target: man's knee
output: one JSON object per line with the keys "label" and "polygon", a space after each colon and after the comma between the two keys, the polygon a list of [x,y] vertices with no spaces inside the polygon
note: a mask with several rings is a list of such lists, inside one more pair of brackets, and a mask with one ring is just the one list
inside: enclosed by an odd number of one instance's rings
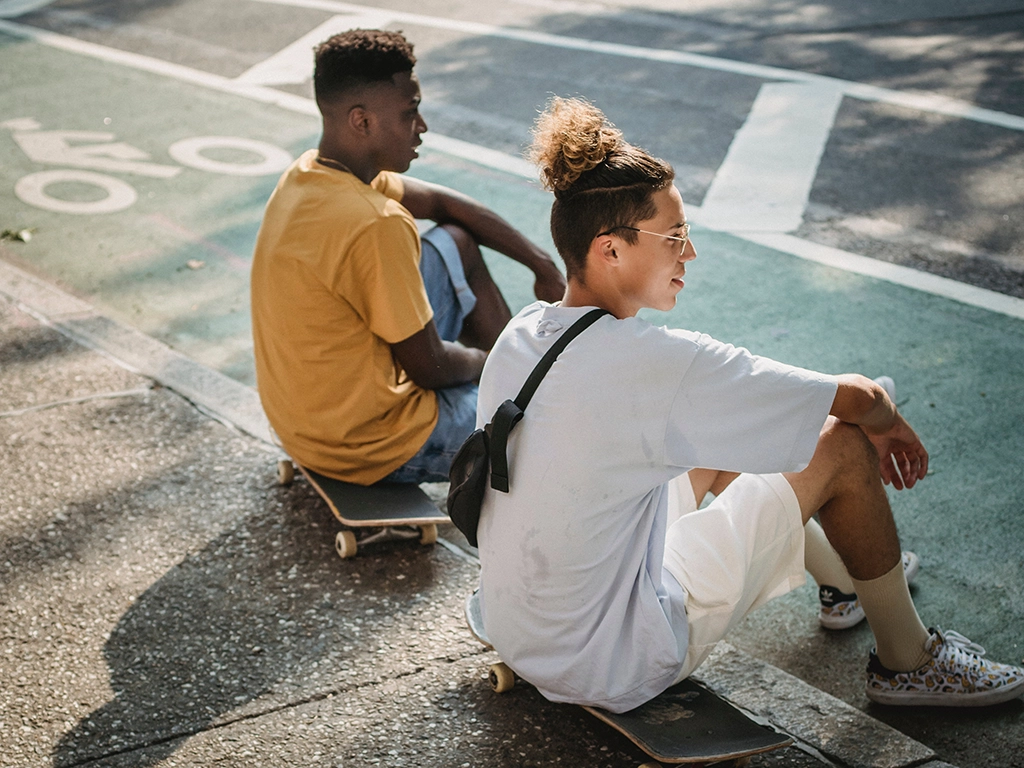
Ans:
{"label": "man's knee", "polygon": [[842,467],[851,468],[862,466],[873,467],[877,465],[878,459],[874,448],[861,428],[855,425],[844,422],[830,416],[827,420],[819,436],[818,451],[823,451],[827,453],[831,461]]}
{"label": "man's knee", "polygon": [[481,260],[481,254],[479,245],[473,236],[460,225],[451,222],[440,225],[452,238],[457,248],[465,271],[467,276]]}
{"label": "man's knee", "polygon": [[829,417],[821,432],[814,460],[821,459],[830,478],[828,483],[834,494],[842,488],[864,487],[865,484],[881,484],[878,466],[878,456],[872,444],[860,427]]}
{"label": "man's knee", "polygon": [[814,455],[809,465],[801,472],[786,475],[799,500],[805,519],[819,510],[832,499],[875,480],[880,484],[877,458],[872,445],[859,427],[829,417],[821,431]]}

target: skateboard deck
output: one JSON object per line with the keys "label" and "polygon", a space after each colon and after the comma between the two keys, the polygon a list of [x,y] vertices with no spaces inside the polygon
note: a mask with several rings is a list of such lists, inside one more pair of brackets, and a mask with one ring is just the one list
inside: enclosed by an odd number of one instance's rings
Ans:
{"label": "skateboard deck", "polygon": [[[418,538],[422,544],[434,544],[437,536],[437,524],[449,521],[418,485],[412,484],[384,483],[371,486],[362,486],[327,477],[284,458],[277,467],[281,484],[290,484],[296,466],[346,529],[339,532],[336,538],[336,549],[342,558],[354,557],[360,546],[386,540]],[[380,529],[367,535],[357,536],[356,529]]]}
{"label": "skateboard deck", "polygon": [[[649,756],[662,763],[675,764],[732,761],[791,745],[794,739],[758,723],[702,685],[688,678],[638,708],[619,714],[588,706],[581,707],[628,738]],[[465,611],[470,630],[474,637],[488,648],[492,648],[484,631],[478,593],[474,592],[466,601]],[[490,675],[492,687],[501,692],[511,687],[515,675],[502,663],[492,665]]]}

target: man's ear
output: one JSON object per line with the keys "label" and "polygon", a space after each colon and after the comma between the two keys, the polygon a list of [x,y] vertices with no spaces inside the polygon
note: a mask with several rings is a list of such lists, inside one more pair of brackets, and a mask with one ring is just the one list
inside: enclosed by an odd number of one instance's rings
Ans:
{"label": "man's ear", "polygon": [[609,266],[617,266],[619,262],[619,257],[615,250],[615,242],[612,236],[606,234],[597,236],[591,243],[590,252],[590,257],[595,258],[604,262]]}
{"label": "man's ear", "polygon": [[347,114],[347,124],[351,130],[360,136],[368,136],[371,132],[375,116],[365,107],[361,105],[355,105],[350,108]]}

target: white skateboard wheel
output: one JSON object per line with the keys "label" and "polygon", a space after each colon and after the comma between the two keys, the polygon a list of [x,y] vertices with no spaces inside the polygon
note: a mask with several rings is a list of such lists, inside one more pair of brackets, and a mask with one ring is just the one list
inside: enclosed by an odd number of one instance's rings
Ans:
{"label": "white skateboard wheel", "polygon": [[335,547],[338,554],[342,559],[347,559],[355,556],[357,552],[357,543],[355,535],[352,531],[344,530],[336,534]]}
{"label": "white skateboard wheel", "polygon": [[510,690],[514,687],[515,679],[514,673],[507,665],[502,662],[495,663],[489,666],[489,681],[493,690],[497,693],[503,693]]}
{"label": "white skateboard wheel", "polygon": [[280,485],[287,486],[293,483],[295,471],[294,466],[289,459],[282,459],[278,461],[277,470],[278,481]]}
{"label": "white skateboard wheel", "polygon": [[420,539],[421,545],[432,545],[436,543],[437,539],[437,528],[436,524],[428,524],[420,527],[421,534]]}

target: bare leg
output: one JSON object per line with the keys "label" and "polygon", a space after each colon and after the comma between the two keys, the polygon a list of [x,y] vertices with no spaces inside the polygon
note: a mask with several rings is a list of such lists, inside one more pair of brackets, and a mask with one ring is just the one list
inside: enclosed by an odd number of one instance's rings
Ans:
{"label": "bare leg", "polygon": [[459,341],[467,346],[485,350],[490,350],[500,333],[512,317],[508,306],[492,278],[476,241],[465,229],[453,224],[446,224],[442,227],[452,236],[458,248],[466,277],[467,283],[476,297],[476,305],[465,319]]}
{"label": "bare leg", "polygon": [[879,659],[890,669],[905,671],[917,668],[925,660],[924,644],[929,635],[916,612],[903,574],[901,550],[895,524],[879,473],[877,452],[859,428],[830,418],[823,429],[812,461],[803,472],[786,475],[798,498],[805,524],[816,511],[829,541],[838,553],[850,575],[876,639]]}
{"label": "bare leg", "polygon": [[786,475],[798,498],[805,523],[817,512],[829,541],[838,553],[852,578],[867,581],[885,574],[901,561],[901,551],[895,524],[879,473],[877,453],[858,427],[830,418],[822,431],[816,452],[807,468],[801,472]]}

